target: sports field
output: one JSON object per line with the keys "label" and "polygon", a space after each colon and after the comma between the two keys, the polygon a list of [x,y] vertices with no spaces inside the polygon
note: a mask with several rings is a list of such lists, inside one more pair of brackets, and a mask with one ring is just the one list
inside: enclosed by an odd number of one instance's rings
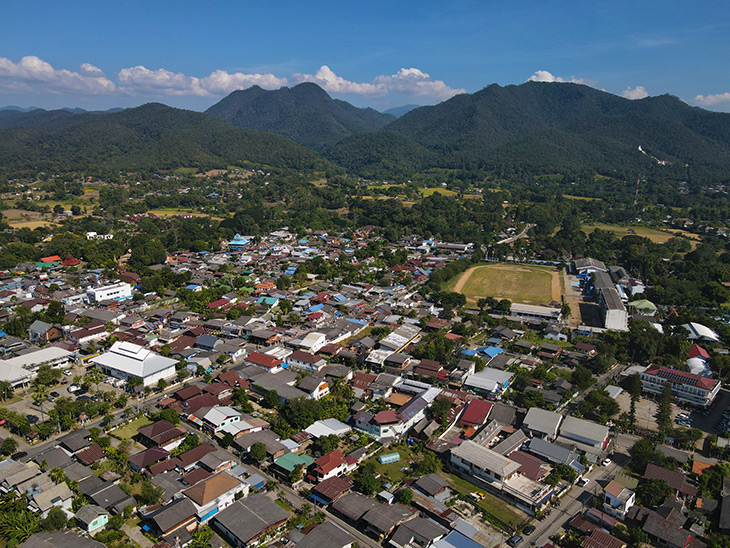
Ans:
{"label": "sports field", "polygon": [[553,301],[560,302],[562,294],[560,279],[560,273],[556,268],[516,264],[486,264],[473,267],[464,272],[460,277],[448,282],[446,289],[465,294],[468,304],[475,305],[480,298],[491,296],[498,299],[508,299],[513,302],[540,305],[546,305]]}
{"label": "sports field", "polygon": [[589,234],[598,229],[613,232],[619,238],[629,235],[635,235],[647,238],[656,243],[664,243],[674,237],[683,237],[689,239],[694,249],[699,241],[699,236],[683,231],[674,229],[660,230],[642,226],[626,226],[611,224],[599,223],[583,224],[582,229],[584,233]]}

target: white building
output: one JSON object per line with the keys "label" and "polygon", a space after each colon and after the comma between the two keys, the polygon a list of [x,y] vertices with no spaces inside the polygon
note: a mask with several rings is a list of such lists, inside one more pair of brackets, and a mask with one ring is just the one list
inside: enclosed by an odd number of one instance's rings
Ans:
{"label": "white building", "polygon": [[719,392],[722,384],[716,380],[669,368],[653,365],[640,374],[643,390],[657,394],[661,394],[665,383],[671,383],[673,396],[681,401],[701,407],[706,408],[710,406]]}
{"label": "white building", "polygon": [[94,288],[87,289],[87,298],[91,304],[109,300],[123,300],[132,297],[131,285],[125,282],[119,282],[121,283]]}
{"label": "white building", "polygon": [[136,344],[125,342],[115,342],[108,352],[92,358],[90,362],[99,366],[105,374],[118,378],[127,379],[137,377],[142,379],[144,386],[156,385],[159,380],[173,377],[176,373],[175,366],[177,361],[173,359],[164,357]]}
{"label": "white building", "polygon": [[535,319],[550,322],[559,322],[562,318],[561,309],[553,307],[545,306],[516,303],[512,303],[510,311],[510,315],[520,319]]}
{"label": "white building", "polygon": [[616,517],[624,519],[628,511],[635,503],[635,493],[613,479],[604,489],[604,500],[603,507],[605,512]]}
{"label": "white building", "polygon": [[608,287],[599,289],[598,294],[598,301],[603,327],[610,330],[624,331],[628,331],[628,313],[624,304],[617,290],[613,287]]}

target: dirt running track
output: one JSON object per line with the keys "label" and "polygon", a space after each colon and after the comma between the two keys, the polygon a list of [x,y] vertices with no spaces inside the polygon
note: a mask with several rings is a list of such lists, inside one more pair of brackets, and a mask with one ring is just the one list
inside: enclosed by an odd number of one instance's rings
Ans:
{"label": "dirt running track", "polygon": [[[529,267],[523,267],[516,265],[510,265],[494,264],[492,265],[483,265],[472,267],[465,271],[456,283],[454,287],[453,291],[457,293],[461,293],[464,287],[472,275],[477,269],[486,268],[493,270],[531,272],[535,271]],[[551,275],[551,299],[556,302],[560,303],[563,291],[561,286],[560,273],[558,270],[552,272],[548,271]]]}

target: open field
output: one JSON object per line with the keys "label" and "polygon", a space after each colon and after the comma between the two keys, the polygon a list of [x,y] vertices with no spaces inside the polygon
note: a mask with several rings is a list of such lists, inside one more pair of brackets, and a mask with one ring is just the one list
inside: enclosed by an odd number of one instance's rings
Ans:
{"label": "open field", "polygon": [[475,305],[480,298],[489,296],[499,299],[508,299],[513,302],[517,302],[527,304],[546,305],[553,301],[560,302],[562,294],[560,278],[560,272],[556,268],[516,264],[487,264],[473,267],[464,272],[461,276],[449,282],[444,289],[465,294],[468,304]]}
{"label": "open field", "polygon": [[136,435],[139,428],[152,423],[146,416],[142,416],[122,427],[114,429],[110,432],[111,436],[121,440],[131,439],[135,435]]}
{"label": "open field", "polygon": [[579,200],[586,201],[598,201],[602,200],[600,198],[586,197],[578,196],[567,194],[563,194],[563,197],[567,199]]}
{"label": "open field", "polygon": [[690,240],[694,248],[699,240],[698,236],[679,230],[670,230],[664,231],[641,226],[626,226],[600,223],[584,224],[582,229],[587,235],[598,229],[612,232],[619,238],[629,235],[636,235],[650,239],[653,243],[664,243],[674,237],[684,237]]}
{"label": "open field", "polygon": [[180,214],[190,215],[198,217],[203,217],[208,216],[207,214],[198,212],[192,209],[180,208],[162,208],[148,211],[148,213],[156,215],[162,217],[169,216],[182,215]]}
{"label": "open field", "polygon": [[429,196],[437,192],[444,196],[454,196],[458,193],[455,191],[440,187],[433,188],[427,188],[419,189],[419,192],[425,197]]}

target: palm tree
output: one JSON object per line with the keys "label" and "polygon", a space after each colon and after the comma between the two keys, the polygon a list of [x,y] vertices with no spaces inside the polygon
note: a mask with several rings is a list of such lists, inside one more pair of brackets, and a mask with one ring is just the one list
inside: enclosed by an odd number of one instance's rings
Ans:
{"label": "palm tree", "polygon": [[4,403],[8,398],[12,397],[14,393],[14,389],[11,383],[7,381],[0,381],[0,398],[1,396]]}
{"label": "palm tree", "polygon": [[38,405],[42,414],[42,421],[45,421],[44,415],[43,404],[46,400],[48,396],[48,389],[45,385],[39,384],[35,384],[32,389],[33,393],[32,397],[34,402]]}
{"label": "palm tree", "polygon": [[85,376],[89,383],[95,383],[97,392],[99,391],[99,383],[103,380],[103,375],[101,371],[97,368],[93,368]]}

